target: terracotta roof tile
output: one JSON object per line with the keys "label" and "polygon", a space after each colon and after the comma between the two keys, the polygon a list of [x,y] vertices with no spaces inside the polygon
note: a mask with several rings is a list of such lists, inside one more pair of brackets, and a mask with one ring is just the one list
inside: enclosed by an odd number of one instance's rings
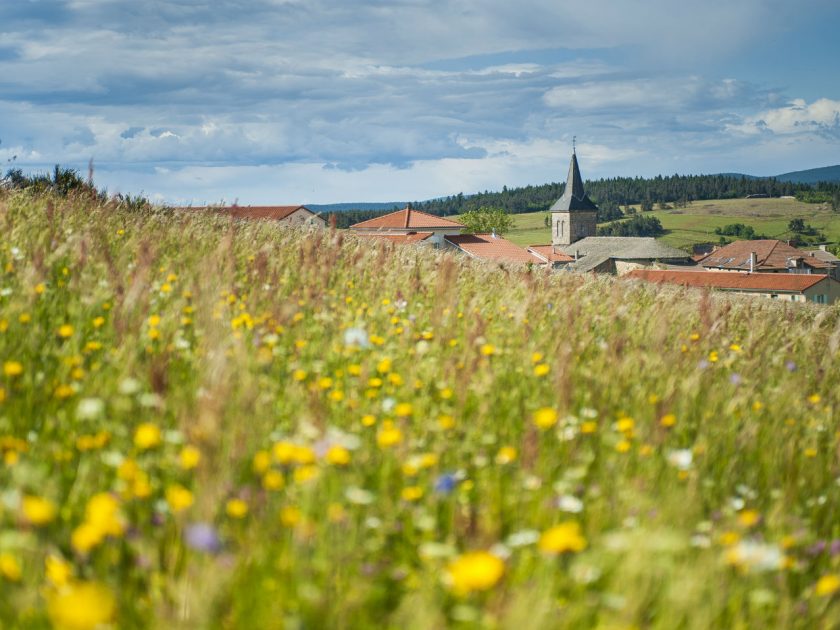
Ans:
{"label": "terracotta roof tile", "polygon": [[350,229],[417,229],[440,228],[465,228],[462,224],[445,218],[409,208],[400,210],[352,225]]}
{"label": "terracotta roof tile", "polygon": [[355,236],[366,238],[369,238],[391,242],[399,244],[410,244],[424,241],[433,235],[433,232],[410,232],[402,234],[382,234],[374,232],[370,233],[360,233]]}
{"label": "terracotta roof tile", "polygon": [[311,210],[302,205],[290,205],[288,206],[237,206],[215,207],[196,207],[191,209],[227,214],[237,219],[251,219],[282,220],[288,217],[298,210],[303,209],[313,214]]}
{"label": "terracotta roof tile", "polygon": [[528,251],[540,258],[541,258],[548,262],[574,262],[574,257],[567,254],[550,244],[546,245],[532,245],[527,247]]}
{"label": "terracotta roof tile", "polygon": [[541,264],[545,262],[524,249],[501,237],[495,237],[489,234],[468,234],[460,235],[445,236],[445,240],[468,254],[480,259],[522,264],[528,263]]}
{"label": "terracotta roof tile", "polygon": [[749,270],[749,263],[750,253],[755,252],[757,261],[756,270],[783,270],[787,268],[788,260],[792,258],[803,258],[803,264],[816,269],[829,269],[829,264],[814,257],[779,240],[771,239],[763,240],[737,241],[713,251],[699,261],[700,265],[707,268],[715,268],[745,270]]}
{"label": "terracotta roof tile", "polygon": [[828,276],[819,274],[763,273],[753,273],[697,271],[655,270],[644,269],[631,271],[622,277],[629,279],[638,279],[656,283],[673,284],[691,287],[704,287],[722,289],[752,291],[775,291],[799,293],[822,281],[833,282]]}

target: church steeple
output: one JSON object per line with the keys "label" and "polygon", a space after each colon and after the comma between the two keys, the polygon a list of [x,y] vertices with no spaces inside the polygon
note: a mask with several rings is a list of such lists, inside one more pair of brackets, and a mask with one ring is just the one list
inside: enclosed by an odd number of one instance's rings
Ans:
{"label": "church steeple", "polygon": [[596,234],[597,220],[597,207],[586,194],[576,155],[576,150],[573,148],[566,184],[563,195],[553,205],[550,209],[552,216],[552,243],[556,246],[566,246],[576,241]]}
{"label": "church steeple", "polygon": [[563,195],[551,208],[551,212],[578,211],[597,211],[597,207],[586,195],[575,152],[573,152],[569,168],[566,185]]}

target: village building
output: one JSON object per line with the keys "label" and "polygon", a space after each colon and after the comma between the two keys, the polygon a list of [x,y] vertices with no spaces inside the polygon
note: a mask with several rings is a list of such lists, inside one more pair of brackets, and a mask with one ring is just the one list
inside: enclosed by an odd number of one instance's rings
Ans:
{"label": "village building", "polygon": [[808,274],[760,273],[733,273],[726,271],[693,271],[638,269],[627,273],[623,278],[639,280],[661,284],[671,284],[688,287],[712,289],[728,292],[746,294],[784,301],[799,302],[810,302],[820,304],[833,304],[840,299],[840,283],[827,275]]}
{"label": "village building", "polygon": [[546,261],[538,257],[521,247],[495,234],[467,234],[446,236],[445,241],[447,245],[473,258],[514,265],[545,265]]}
{"label": "village building", "polygon": [[813,250],[805,250],[805,252],[809,257],[817,259],[828,264],[829,268],[828,274],[836,280],[840,280],[840,258],[827,251],[826,246],[822,245],[819,249]]}
{"label": "village building", "polygon": [[237,220],[257,220],[274,221],[279,225],[293,227],[311,226],[321,228],[326,228],[326,221],[321,217],[303,205],[291,205],[287,206],[235,206],[200,208],[193,208],[193,210],[211,211],[226,215]]}
{"label": "village building", "polygon": [[529,252],[545,261],[553,267],[571,270],[621,274],[633,269],[655,265],[689,265],[694,264],[688,253],[661,243],[652,237],[596,237],[598,207],[586,194],[576,155],[573,151],[563,195],[550,207],[552,245],[533,245],[527,248]]}
{"label": "village building", "polygon": [[358,223],[350,226],[350,230],[358,236],[380,238],[393,242],[413,243],[424,242],[429,244],[436,248],[444,247],[444,237],[458,235],[465,229],[464,225],[455,221],[413,209],[409,206],[404,209]]}
{"label": "village building", "polygon": [[804,274],[829,274],[831,270],[831,263],[789,245],[783,241],[772,239],[762,239],[762,240],[736,241],[713,251],[697,262],[703,269],[725,272],[750,272]]}

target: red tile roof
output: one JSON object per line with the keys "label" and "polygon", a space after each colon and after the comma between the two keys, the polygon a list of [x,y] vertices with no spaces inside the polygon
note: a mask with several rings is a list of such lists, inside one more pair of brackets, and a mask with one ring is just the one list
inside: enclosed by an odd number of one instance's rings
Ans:
{"label": "red tile roof", "polygon": [[461,223],[409,208],[400,210],[352,225],[350,229],[417,229],[440,228],[465,228]]}
{"label": "red tile roof", "polygon": [[782,292],[799,293],[823,281],[832,282],[828,276],[820,274],[762,273],[719,272],[711,271],[691,271],[638,269],[631,271],[622,277],[628,279],[638,279],[656,283],[673,284],[691,287],[704,287],[722,289],[767,292]]}
{"label": "red tile roof", "polygon": [[355,235],[360,237],[369,238],[387,241],[399,244],[410,244],[424,241],[433,235],[433,232],[411,232],[400,234],[382,234],[374,232],[370,233],[362,233]]}
{"label": "red tile roof", "polygon": [[506,239],[487,234],[446,235],[445,240],[468,254],[477,258],[502,262],[543,264],[544,261]]}
{"label": "red tile roof", "polygon": [[548,262],[574,262],[574,257],[567,254],[550,244],[546,245],[532,245],[527,248],[529,252]]}
{"label": "red tile roof", "polygon": [[749,263],[750,253],[755,252],[757,261],[756,270],[783,270],[787,268],[788,260],[794,258],[803,258],[803,264],[816,269],[829,269],[828,264],[816,258],[781,241],[773,239],[737,241],[713,251],[699,261],[700,265],[707,268],[715,268],[749,270]]}
{"label": "red tile roof", "polygon": [[282,220],[288,217],[298,210],[303,209],[310,213],[315,214],[303,205],[291,205],[289,206],[237,206],[215,207],[196,207],[191,209],[196,210],[200,210],[227,214],[238,219],[251,219]]}

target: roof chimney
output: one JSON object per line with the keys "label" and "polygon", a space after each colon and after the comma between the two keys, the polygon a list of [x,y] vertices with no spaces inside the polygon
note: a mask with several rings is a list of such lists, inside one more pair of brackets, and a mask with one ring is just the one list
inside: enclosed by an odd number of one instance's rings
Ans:
{"label": "roof chimney", "polygon": [[757,256],[756,252],[750,252],[749,259],[749,270],[750,274],[755,272],[755,268],[757,264]]}

